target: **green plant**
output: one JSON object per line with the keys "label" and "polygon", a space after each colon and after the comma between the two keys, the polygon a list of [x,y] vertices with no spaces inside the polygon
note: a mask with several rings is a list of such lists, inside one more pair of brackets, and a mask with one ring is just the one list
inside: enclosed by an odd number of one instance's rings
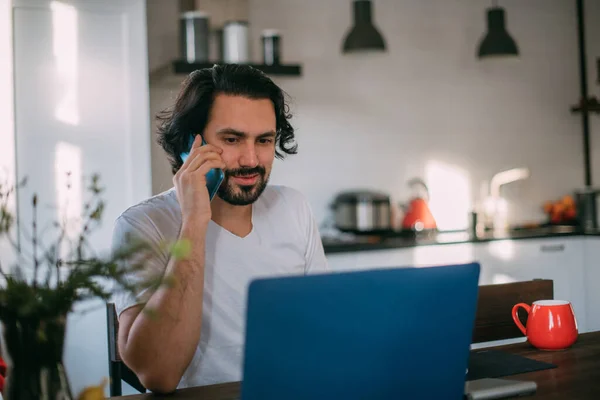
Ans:
{"label": "green plant", "polygon": [[[108,300],[116,291],[127,291],[135,296],[145,289],[156,290],[160,285],[171,284],[173,280],[167,276],[149,277],[141,279],[127,279],[144,269],[146,261],[154,255],[154,250],[143,241],[131,238],[119,248],[102,257],[97,255],[91,243],[90,236],[100,225],[105,208],[99,176],[93,174],[86,189],[90,196],[83,206],[82,215],[72,221],[64,217],[40,229],[38,225],[39,200],[36,193],[31,197],[32,221],[28,227],[21,223],[16,235],[15,216],[9,209],[10,200],[26,183],[26,179],[14,185],[0,184],[0,241],[6,241],[15,252],[15,260],[9,267],[0,258],[0,322],[4,327],[6,349],[13,360],[12,377],[9,372],[8,399],[25,399],[56,398],[59,392],[65,398],[72,398],[62,364],[62,357],[66,317],[76,303],[92,299]],[[164,243],[174,258],[183,258],[188,254],[190,246],[187,242]],[[52,227],[55,234],[49,241],[44,234]],[[69,229],[74,221],[80,228],[73,235]],[[68,175],[67,191],[72,189]],[[144,311],[155,314],[145,306]],[[32,244],[26,247],[23,242]]]}
{"label": "green plant", "polygon": [[[94,298],[108,300],[115,290],[123,290],[135,293],[145,288],[155,289],[160,285],[171,283],[169,277],[156,277],[141,281],[130,281],[127,277],[143,269],[146,261],[153,255],[151,248],[144,242],[131,240],[116,251],[105,257],[97,256],[88,238],[100,224],[105,208],[105,203],[100,196],[104,190],[100,185],[99,175],[93,175],[87,188],[91,198],[83,205],[83,214],[80,221],[81,229],[74,241],[67,233],[67,225],[73,222],[64,218],[51,224],[57,231],[56,237],[46,247],[38,225],[38,213],[39,203],[37,193],[32,196],[31,205],[33,210],[30,233],[21,226],[22,236],[31,242],[31,254],[27,254],[11,234],[16,218],[8,209],[9,199],[22,187],[26,184],[26,179],[15,185],[0,184],[0,240],[6,239],[17,254],[17,261],[7,269],[0,260],[0,273],[4,281],[0,286],[0,321],[10,318],[36,317],[40,319],[49,318],[68,313],[76,302]],[[163,244],[170,247],[172,256],[179,258],[185,257],[189,246],[183,242]],[[61,257],[61,249],[69,248],[66,257]],[[106,281],[113,284],[111,289],[106,288]]]}

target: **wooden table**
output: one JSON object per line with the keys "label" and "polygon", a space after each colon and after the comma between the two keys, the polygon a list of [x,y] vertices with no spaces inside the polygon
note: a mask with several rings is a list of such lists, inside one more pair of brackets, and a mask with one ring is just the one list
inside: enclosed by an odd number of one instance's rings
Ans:
{"label": "wooden table", "polygon": [[[600,331],[580,335],[577,343],[567,350],[555,352],[540,352],[526,343],[498,347],[494,348],[537,360],[555,364],[558,368],[511,376],[506,379],[527,380],[534,380],[538,386],[536,395],[522,398],[549,399],[566,399],[570,400],[585,399],[600,399]],[[136,400],[146,400],[160,398],[187,399],[220,400],[233,400],[239,398],[240,386],[239,382],[192,388],[182,389],[166,397],[149,394],[115,397],[111,399]]]}

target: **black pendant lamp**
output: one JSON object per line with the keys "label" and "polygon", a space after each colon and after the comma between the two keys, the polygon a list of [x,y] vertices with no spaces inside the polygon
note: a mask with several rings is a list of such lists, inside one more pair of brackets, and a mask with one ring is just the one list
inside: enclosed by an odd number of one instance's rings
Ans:
{"label": "black pendant lamp", "polygon": [[386,47],[385,40],[374,25],[372,21],[372,5],[370,0],[353,0],[353,15],[354,25],[346,36],[343,45],[343,53],[369,51],[385,51]]}
{"label": "black pendant lamp", "polygon": [[488,31],[487,33],[480,43],[478,51],[478,57],[480,58],[504,56],[517,56],[519,52],[517,45],[506,29],[505,16],[505,12],[503,8],[495,6],[495,1],[492,7],[487,9],[487,23]]}

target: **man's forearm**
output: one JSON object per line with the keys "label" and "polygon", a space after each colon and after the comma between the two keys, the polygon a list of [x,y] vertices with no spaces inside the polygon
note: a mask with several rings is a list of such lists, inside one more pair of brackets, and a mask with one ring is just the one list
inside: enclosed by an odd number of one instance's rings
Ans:
{"label": "man's forearm", "polygon": [[[146,305],[155,315],[148,315],[143,311],[138,314],[131,326],[124,348],[123,358],[137,374],[149,381],[165,381],[176,385],[193,357],[200,338],[203,299],[206,225],[183,225],[179,239],[188,239],[192,244],[191,252],[186,259],[172,261],[165,272],[174,278],[173,284],[159,289],[152,295]],[[159,378],[157,375],[165,374]]]}

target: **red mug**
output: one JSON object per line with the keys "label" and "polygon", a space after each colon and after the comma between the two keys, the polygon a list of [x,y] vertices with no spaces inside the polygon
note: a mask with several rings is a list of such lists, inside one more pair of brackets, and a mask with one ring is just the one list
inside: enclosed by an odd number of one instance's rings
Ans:
{"label": "red mug", "polygon": [[[512,310],[512,314],[513,320],[517,326],[527,338],[531,345],[541,350],[560,350],[568,348],[577,341],[578,333],[578,328],[574,312],[570,302],[559,300],[540,300],[533,303],[531,307],[523,302],[515,305]],[[524,327],[518,317],[518,308],[523,307],[529,315],[526,323],[526,327]]]}

